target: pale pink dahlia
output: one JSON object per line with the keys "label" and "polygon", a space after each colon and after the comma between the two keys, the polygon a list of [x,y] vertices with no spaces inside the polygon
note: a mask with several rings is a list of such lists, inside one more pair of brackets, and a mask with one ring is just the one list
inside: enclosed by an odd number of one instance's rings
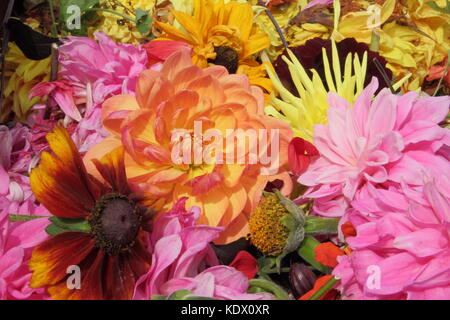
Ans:
{"label": "pale pink dahlia", "polygon": [[441,176],[450,179],[450,166],[449,157],[450,135],[448,130],[437,125],[449,114],[450,96],[434,97],[421,97],[413,91],[401,96],[395,95],[384,89],[373,99],[373,95],[378,87],[378,80],[374,78],[352,106],[336,94],[330,93],[328,99],[330,106],[328,113],[328,125],[316,125],[314,144],[321,156],[312,163],[306,172],[299,177],[299,182],[310,187],[303,197],[315,199],[313,212],[320,215],[339,217],[344,214],[352,201],[366,194],[369,186],[384,190],[399,189],[402,184],[411,187],[423,186],[424,176],[436,177]]}
{"label": "pale pink dahlia", "polygon": [[348,219],[356,226],[357,236],[347,238],[347,242],[353,251],[349,256],[338,257],[338,266],[334,269],[333,274],[342,280],[339,286],[344,299],[441,299],[450,300],[450,181],[439,176],[439,180],[427,182],[423,187],[423,198],[411,190],[398,195],[397,199],[408,202],[408,209],[402,213],[398,212],[386,211],[382,217],[376,219],[368,218],[364,223],[361,213],[351,208],[348,213]]}

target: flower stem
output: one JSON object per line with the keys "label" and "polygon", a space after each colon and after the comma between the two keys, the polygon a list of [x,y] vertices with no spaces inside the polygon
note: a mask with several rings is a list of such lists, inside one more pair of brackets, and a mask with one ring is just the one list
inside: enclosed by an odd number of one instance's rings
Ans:
{"label": "flower stem", "polygon": [[437,94],[439,90],[443,80],[447,73],[448,71],[449,73],[450,64],[447,64],[447,65],[439,81],[435,91],[433,95],[433,96],[437,96],[435,95]]}
{"label": "flower stem", "polygon": [[271,21],[275,28],[282,42],[285,49],[289,48],[288,47],[288,44],[283,34],[283,32],[281,28],[276,20],[268,8],[265,6],[264,1],[260,0],[258,0],[258,5],[263,7],[265,8],[265,12]]}
{"label": "flower stem", "polygon": [[52,22],[51,27],[51,31],[52,35],[54,38],[58,38],[58,32],[56,26],[56,22],[54,14],[53,1],[54,0],[48,0],[49,8]]}
{"label": "flower stem", "polygon": [[316,261],[315,257],[315,253],[314,249],[321,243],[312,236],[306,236],[297,251],[297,252],[301,258],[302,258],[312,266],[316,269],[325,274],[330,272],[330,268],[327,267]]}
{"label": "flower stem", "polygon": [[339,219],[335,218],[325,218],[313,216],[307,216],[306,221],[304,227],[306,235],[315,235],[334,234],[338,234],[338,229]]}
{"label": "flower stem", "polygon": [[90,11],[95,11],[106,12],[112,14],[114,14],[132,22],[136,24],[136,19],[132,17],[118,12],[113,10],[102,8],[89,8],[83,11],[87,12]]}
{"label": "flower stem", "polygon": [[324,285],[311,296],[309,300],[319,300],[330,290],[340,281],[337,278],[333,277],[331,279],[327,281]]}
{"label": "flower stem", "polygon": [[287,293],[284,289],[273,282],[265,279],[257,278],[259,279],[255,279],[249,280],[249,283],[250,287],[256,287],[261,288],[272,293],[278,298],[282,300],[288,300],[290,299],[288,294]]}
{"label": "flower stem", "polygon": [[15,214],[9,214],[9,219],[11,222],[15,222],[28,221],[33,220],[39,218],[49,218],[46,216],[34,216]]}

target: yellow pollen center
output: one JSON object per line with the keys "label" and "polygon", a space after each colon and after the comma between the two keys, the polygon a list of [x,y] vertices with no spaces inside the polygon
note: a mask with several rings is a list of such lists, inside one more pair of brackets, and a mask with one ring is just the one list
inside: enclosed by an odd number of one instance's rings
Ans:
{"label": "yellow pollen center", "polygon": [[259,204],[251,216],[249,222],[251,241],[256,248],[266,255],[271,256],[277,256],[282,253],[286,245],[289,234],[289,230],[282,224],[281,219],[288,213],[284,206],[280,204],[276,194],[271,194],[262,198]]}

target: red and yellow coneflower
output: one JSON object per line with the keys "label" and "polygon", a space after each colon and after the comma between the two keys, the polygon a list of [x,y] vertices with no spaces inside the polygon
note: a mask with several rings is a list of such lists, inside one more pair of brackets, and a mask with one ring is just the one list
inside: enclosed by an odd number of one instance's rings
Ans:
{"label": "red and yellow coneflower", "polygon": [[[30,179],[31,187],[37,199],[58,219],[71,219],[85,225],[85,230],[62,232],[39,245],[34,250],[29,265],[32,272],[30,286],[34,288],[45,287],[53,299],[130,299],[133,293],[135,282],[149,267],[149,256],[141,241],[144,223],[148,221],[145,211],[130,195],[123,160],[123,148],[117,148],[98,160],[93,160],[95,166],[106,183],[101,182],[89,175],[74,144],[65,128],[59,126],[46,136],[53,154],[42,152],[41,163],[31,172]],[[74,265],[80,268],[81,283],[79,289],[69,289],[66,282],[68,277],[67,268]]]}

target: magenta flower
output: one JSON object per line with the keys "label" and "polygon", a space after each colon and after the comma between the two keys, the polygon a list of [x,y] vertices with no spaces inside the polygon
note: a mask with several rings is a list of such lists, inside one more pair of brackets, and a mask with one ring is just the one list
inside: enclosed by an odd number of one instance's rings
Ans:
{"label": "magenta flower", "polygon": [[176,203],[171,211],[158,217],[154,223],[152,232],[148,239],[148,247],[152,255],[152,264],[148,273],[143,276],[137,281],[136,285],[134,299],[150,299],[152,295],[158,294],[162,294],[161,286],[171,279],[185,277],[194,277],[209,266],[213,266],[218,264],[218,260],[212,248],[209,243],[217,238],[222,230],[222,228],[202,225],[194,225],[200,215],[200,208],[193,207],[186,211],[185,206],[187,198],[182,198]]}
{"label": "magenta flower", "polygon": [[[352,223],[356,224],[357,236],[346,239],[353,252],[348,256],[342,256],[338,258],[339,263],[332,273],[341,279],[340,288],[345,299],[408,299],[412,300],[421,299],[450,299],[450,238],[450,181],[440,177],[439,179],[426,183],[423,187],[423,197],[418,196],[413,189],[397,196],[400,201],[397,210],[406,202],[407,209],[403,213],[386,211],[381,218],[370,218],[365,222],[361,220],[361,212],[351,209],[347,216]],[[374,208],[373,202],[369,201],[368,207]]]}
{"label": "magenta flower", "polygon": [[274,299],[274,296],[268,293],[260,293],[250,294],[246,292],[249,287],[248,278],[241,272],[231,267],[222,265],[218,265],[205,270],[194,277],[183,277],[171,279],[162,286],[161,289],[162,294],[168,295],[176,291],[184,289],[191,291],[193,295],[228,300],[265,300]]}
{"label": "magenta flower", "polygon": [[400,188],[401,184],[412,186],[422,186],[424,176],[444,176],[450,179],[450,166],[449,157],[450,135],[448,130],[437,125],[446,117],[449,110],[450,96],[434,97],[419,97],[417,93],[410,92],[402,96],[393,95],[386,89],[382,90],[372,102],[372,97],[378,87],[378,80],[374,77],[371,83],[358,98],[352,106],[334,93],[329,93],[328,125],[316,125],[314,144],[321,156],[311,164],[306,172],[299,177],[299,182],[310,187],[304,197],[315,199],[313,209],[316,214],[328,216],[342,216],[353,200],[363,197],[370,185],[378,189]]}

